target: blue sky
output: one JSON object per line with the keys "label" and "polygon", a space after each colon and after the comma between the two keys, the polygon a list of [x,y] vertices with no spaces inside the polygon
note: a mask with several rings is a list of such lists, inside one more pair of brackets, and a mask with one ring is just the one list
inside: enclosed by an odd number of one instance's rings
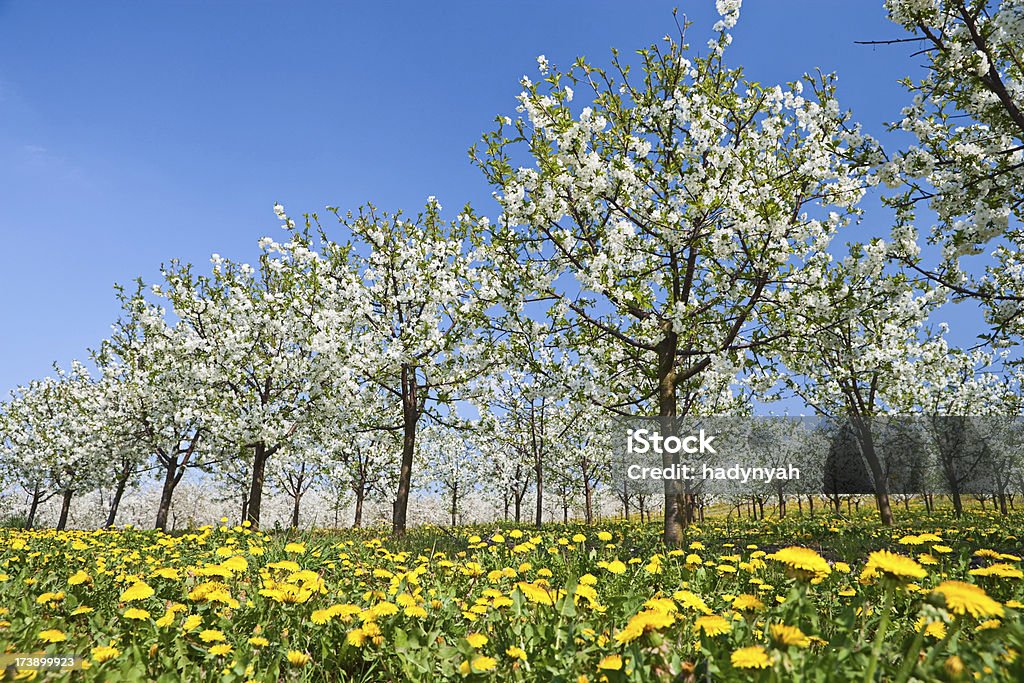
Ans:
{"label": "blue sky", "polygon": [[[203,265],[213,251],[240,260],[255,257],[258,237],[280,233],[271,207],[278,200],[294,215],[332,205],[351,209],[368,200],[383,208],[417,211],[431,194],[452,210],[469,200],[493,216],[490,190],[466,153],[498,115],[513,114],[520,75],[535,74],[538,53],[565,67],[579,54],[606,66],[611,46],[628,53],[674,31],[672,6],[695,22],[687,37],[701,50],[716,19],[713,0],[623,2],[372,2],[359,5],[321,2],[48,3],[0,0],[0,283],[0,392],[47,373],[51,362],[67,363],[104,338],[118,311],[111,285],[140,276],[154,282],[161,263],[175,257]],[[857,46],[854,40],[899,38],[900,30],[886,20],[881,0],[746,0],[727,60],[761,83],[786,82],[816,68],[839,72],[839,99],[871,133],[883,135],[883,122],[896,118],[907,97],[895,80],[918,69],[907,46]],[[859,236],[888,231],[883,214],[870,215]]]}

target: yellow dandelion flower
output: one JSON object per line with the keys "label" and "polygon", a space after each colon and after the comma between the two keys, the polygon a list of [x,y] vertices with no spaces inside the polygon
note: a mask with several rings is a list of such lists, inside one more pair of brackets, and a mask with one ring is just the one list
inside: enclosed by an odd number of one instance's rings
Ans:
{"label": "yellow dandelion flower", "polygon": [[918,632],[922,632],[927,637],[935,638],[940,640],[945,637],[947,630],[945,625],[942,621],[936,620],[929,621],[924,617],[920,617],[915,623],[915,628]]}
{"label": "yellow dandelion flower", "polygon": [[673,593],[673,598],[684,608],[691,609],[702,613],[706,615],[711,614],[711,611],[704,600],[699,596],[687,590],[680,590]]}
{"label": "yellow dandelion flower", "polygon": [[1024,578],[1024,572],[1010,564],[1001,562],[993,564],[989,566],[975,569],[968,571],[970,575],[987,577],[1010,578],[1017,579]]}
{"label": "yellow dandelion flower", "polygon": [[63,601],[66,596],[64,592],[60,591],[61,592],[46,592],[40,595],[36,599],[36,604],[47,605]]}
{"label": "yellow dandelion flower", "polygon": [[115,647],[110,645],[106,645],[104,646],[98,646],[91,649],[92,660],[97,663],[103,663],[114,659],[120,655],[121,651]]}
{"label": "yellow dandelion flower", "polygon": [[779,550],[766,557],[785,565],[796,574],[798,578],[805,579],[827,576],[831,573],[831,569],[826,560],[815,551],[808,548],[797,546],[791,546]]}
{"label": "yellow dandelion flower", "polygon": [[794,646],[802,648],[807,648],[810,644],[810,638],[797,627],[779,623],[770,625],[770,633],[772,638],[776,643],[787,646]]}
{"label": "yellow dandelion flower", "polygon": [[487,656],[476,656],[471,663],[471,669],[476,672],[486,672],[495,670],[498,661],[495,658]]}
{"label": "yellow dandelion flower", "polygon": [[757,645],[741,648],[733,652],[730,659],[732,666],[739,669],[763,669],[770,666],[770,660],[768,655],[763,646]]}
{"label": "yellow dandelion flower", "polygon": [[232,652],[232,645],[225,643],[219,643],[211,647],[209,651],[212,655],[219,656],[223,656],[228,654]]}
{"label": "yellow dandelion flower", "polygon": [[67,585],[74,586],[86,583],[90,583],[92,580],[90,575],[81,569],[68,578]]}
{"label": "yellow dandelion flower", "polygon": [[38,640],[48,643],[54,643],[66,641],[67,637],[63,631],[56,629],[48,629],[39,633]]}
{"label": "yellow dandelion flower", "polygon": [[754,611],[762,609],[765,607],[764,603],[755,596],[748,594],[741,594],[732,601],[732,608],[743,611]]}
{"label": "yellow dandelion flower", "polygon": [[362,647],[366,639],[366,634],[362,628],[356,628],[349,631],[346,637],[347,644],[357,647]]}
{"label": "yellow dandelion flower", "polygon": [[288,650],[286,657],[290,665],[297,668],[305,666],[311,660],[311,656],[307,653],[294,650]]}
{"label": "yellow dandelion flower", "polygon": [[632,642],[644,634],[656,630],[666,628],[674,623],[675,618],[671,612],[649,609],[640,612],[633,616],[622,630],[616,634],[615,639],[620,644]]}
{"label": "yellow dandelion flower", "polygon": [[598,663],[597,669],[618,671],[622,669],[623,665],[623,661],[621,656],[617,654],[612,654],[604,657]]}
{"label": "yellow dandelion flower", "polygon": [[705,615],[698,618],[695,622],[693,628],[695,633],[703,633],[708,636],[713,637],[727,633],[731,631],[731,623],[723,617],[718,615]]}
{"label": "yellow dandelion flower", "polygon": [[478,649],[482,647],[487,643],[489,639],[486,635],[479,633],[472,633],[466,636],[466,639],[473,648]]}
{"label": "yellow dandelion flower", "polygon": [[134,608],[127,608],[123,614],[123,618],[131,620],[144,620],[150,618],[150,612],[144,609]]}
{"label": "yellow dandelion flower", "polygon": [[220,642],[225,640],[226,636],[222,631],[213,629],[206,629],[199,633],[199,639],[205,642]]}
{"label": "yellow dandelion flower", "polygon": [[868,580],[882,576],[899,580],[918,579],[927,577],[927,571],[913,559],[884,550],[871,552],[860,576],[861,580]]}
{"label": "yellow dandelion flower", "polygon": [[522,649],[516,646],[511,646],[506,649],[505,653],[509,658],[513,659],[517,659],[523,661],[527,661],[527,653]]}
{"label": "yellow dandelion flower", "polygon": [[143,600],[152,596],[156,593],[149,585],[142,581],[138,581],[121,593],[120,601],[127,602]]}
{"label": "yellow dandelion flower", "polygon": [[614,560],[606,565],[604,568],[612,574],[619,575],[625,572],[627,568],[625,564],[619,560]]}
{"label": "yellow dandelion flower", "polygon": [[973,618],[998,617],[1003,617],[1004,609],[1002,605],[987,595],[983,589],[975,585],[959,581],[950,580],[940,583],[933,592],[943,597],[947,609],[958,615],[970,614]]}

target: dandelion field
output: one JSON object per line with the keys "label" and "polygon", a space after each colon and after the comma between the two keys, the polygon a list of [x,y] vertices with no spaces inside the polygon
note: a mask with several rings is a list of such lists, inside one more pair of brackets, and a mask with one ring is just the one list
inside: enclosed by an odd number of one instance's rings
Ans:
{"label": "dandelion field", "polygon": [[419,528],[396,540],[373,530],[269,534],[242,526],[205,527],[179,536],[140,530],[0,531],[0,639],[7,654],[79,657],[79,671],[8,670],[9,676],[42,680],[121,681],[347,681],[458,680],[474,681],[833,680],[1024,680],[1020,541],[1014,533],[1022,519],[977,513],[958,520],[921,514],[909,525],[880,529],[871,518],[791,517],[780,521],[740,522],[718,519],[688,530],[686,546],[666,552],[657,526],[630,522],[526,528]]}

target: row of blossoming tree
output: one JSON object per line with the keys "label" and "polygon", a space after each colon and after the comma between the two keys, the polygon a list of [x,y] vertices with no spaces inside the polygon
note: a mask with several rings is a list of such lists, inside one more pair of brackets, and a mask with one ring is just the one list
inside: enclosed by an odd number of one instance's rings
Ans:
{"label": "row of blossoming tree", "polygon": [[[1020,414],[1019,382],[1007,360],[1024,327],[1024,266],[1020,220],[1024,205],[1024,5],[1010,0],[888,0],[888,13],[928,64],[922,79],[904,81],[911,101],[891,127],[913,137],[902,149],[888,149],[863,131],[837,101],[833,76],[820,75],[770,87],[749,81],[724,59],[740,10],[740,0],[717,0],[720,19],[707,46],[689,48],[686,30],[602,69],[582,59],[561,71],[540,58],[538,81],[524,77],[515,116],[501,118],[470,155],[493,187],[502,211],[492,221],[467,206],[451,221],[433,197],[416,217],[366,208],[295,220],[275,205],[286,239],[263,238],[256,267],[214,255],[209,271],[172,261],[157,284],[117,289],[124,312],[90,360],[14,390],[1,410],[5,484],[26,490],[30,526],[42,501],[60,495],[62,529],[74,495],[114,483],[108,523],[114,522],[120,497],[143,476],[156,476],[161,491],[154,525],[165,529],[177,485],[190,468],[231,484],[241,493],[242,516],[258,526],[268,477],[293,498],[296,525],[303,494],[326,473],[355,499],[357,525],[366,496],[387,490],[396,533],[407,528],[409,498],[417,487],[432,486],[450,501],[453,524],[461,500],[497,490],[507,516],[531,494],[539,524],[545,494],[582,500],[589,521],[594,491],[607,484],[608,420],[619,415],[683,417],[749,413],[754,402],[785,394],[800,397],[815,414],[850,417],[883,523],[893,522],[886,470],[866,425],[875,416],[907,414]],[[970,350],[951,349],[935,311],[960,299],[977,303],[985,314],[984,343]],[[666,543],[678,543],[698,508],[695,491],[668,481],[660,495]],[[874,192],[892,211],[865,216],[861,200]]]}

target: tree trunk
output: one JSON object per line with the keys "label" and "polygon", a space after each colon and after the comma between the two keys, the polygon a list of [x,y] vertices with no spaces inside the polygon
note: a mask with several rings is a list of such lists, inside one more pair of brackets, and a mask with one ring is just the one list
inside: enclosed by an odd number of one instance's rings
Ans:
{"label": "tree trunk", "polygon": [[871,430],[870,422],[861,416],[856,416],[853,420],[861,449],[870,470],[873,482],[876,502],[882,524],[888,526],[892,526],[894,521],[889,498],[887,481],[875,447]]}
{"label": "tree trunk", "polygon": [[106,522],[105,527],[110,528],[114,526],[118,509],[132,471],[131,465],[126,465],[123,469],[118,478],[112,499],[108,516]]}
{"label": "tree trunk", "polygon": [[353,525],[353,528],[358,528],[362,526],[363,509],[363,505],[366,493],[364,487],[359,486],[355,492],[356,496]]}
{"label": "tree trunk", "polygon": [[34,525],[35,519],[42,496],[39,484],[36,484],[33,489],[31,502],[28,516],[26,522],[26,529],[32,529]]}
{"label": "tree trunk", "polygon": [[262,494],[264,486],[266,463],[271,453],[263,441],[255,443],[251,485],[248,498],[247,518],[251,523],[253,529],[258,529],[260,525]]}
{"label": "tree trunk", "polygon": [[960,517],[963,513],[963,505],[961,495],[958,487],[954,486],[951,492],[951,496],[953,504],[955,516]]}
{"label": "tree trunk", "polygon": [[419,412],[416,370],[403,363],[401,373],[403,413],[403,446],[397,495],[393,508],[393,531],[395,535],[403,535],[407,527],[408,504],[410,495],[413,459],[415,449],[416,429]]}
{"label": "tree trunk", "polygon": [[537,459],[534,466],[535,476],[535,492],[536,496],[535,505],[535,526],[540,527],[542,523],[543,507],[542,508],[543,486],[543,463]]}
{"label": "tree trunk", "polygon": [[458,486],[456,483],[452,489],[451,503],[450,508],[451,526],[454,527],[457,525],[458,499]]}
{"label": "tree trunk", "polygon": [[291,529],[298,529],[299,525],[300,511],[300,507],[302,495],[297,489],[293,499],[293,505],[291,521]]}
{"label": "tree trunk", "polygon": [[584,474],[583,482],[584,486],[585,514],[586,524],[589,525],[593,524],[592,493],[591,485],[585,473]]}
{"label": "tree trunk", "polygon": [[173,492],[177,484],[178,476],[176,478],[177,462],[176,458],[173,460],[165,461],[165,475],[155,524],[155,528],[162,531],[166,530],[168,517],[172,501]]}
{"label": "tree trunk", "polygon": [[243,492],[241,499],[241,519],[243,520],[247,519],[248,511],[249,499],[247,493]]}
{"label": "tree trunk", "polygon": [[61,510],[56,530],[59,531],[65,530],[69,515],[70,506],[73,495],[73,490],[68,489],[63,492]]}
{"label": "tree trunk", "polygon": [[[662,433],[663,437],[674,436],[676,429],[677,405],[675,381],[675,367],[678,336],[669,325],[657,347],[658,361],[658,382],[659,428],[668,432]],[[684,520],[685,513],[680,504],[683,491],[676,479],[664,479],[664,516],[663,539],[664,544],[671,547],[678,547],[683,543],[684,529],[690,520]],[[675,465],[678,458],[663,448],[662,459],[662,466],[667,470]]]}

